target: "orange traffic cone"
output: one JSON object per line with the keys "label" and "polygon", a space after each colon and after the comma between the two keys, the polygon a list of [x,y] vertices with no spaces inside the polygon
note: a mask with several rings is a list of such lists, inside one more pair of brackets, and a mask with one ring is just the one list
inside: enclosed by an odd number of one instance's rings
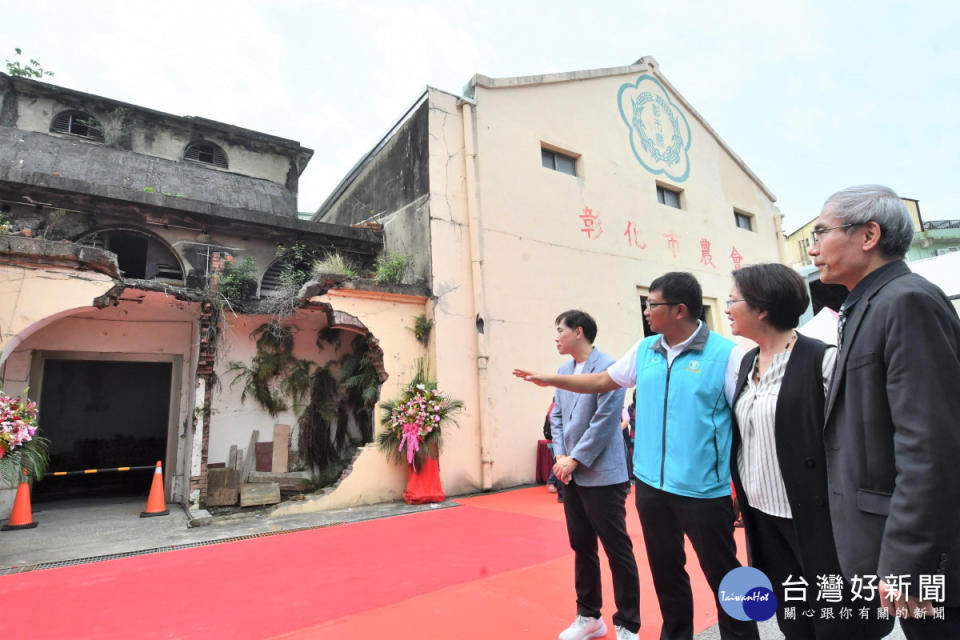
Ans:
{"label": "orange traffic cone", "polygon": [[23,479],[18,485],[14,503],[10,518],[7,523],[0,530],[4,531],[33,528],[39,525],[32,520],[32,513],[30,497],[30,487],[27,480],[28,476],[28,472],[25,468],[23,471]]}
{"label": "orange traffic cone", "polygon": [[162,466],[160,461],[157,461],[145,511],[141,513],[140,517],[150,517],[155,516],[168,515],[169,511],[166,507],[163,484]]}

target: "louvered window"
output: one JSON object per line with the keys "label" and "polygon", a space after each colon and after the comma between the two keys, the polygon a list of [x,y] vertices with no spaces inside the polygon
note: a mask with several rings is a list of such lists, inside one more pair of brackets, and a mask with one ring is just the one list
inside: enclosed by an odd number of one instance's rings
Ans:
{"label": "louvered window", "polygon": [[75,111],[66,111],[59,114],[55,117],[51,126],[52,131],[74,135],[101,142],[104,140],[103,126],[94,117],[86,113]]}
{"label": "louvered window", "polygon": [[208,142],[197,142],[189,145],[186,149],[184,155],[185,159],[191,160],[224,168],[228,168],[227,158],[223,150],[216,145]]}

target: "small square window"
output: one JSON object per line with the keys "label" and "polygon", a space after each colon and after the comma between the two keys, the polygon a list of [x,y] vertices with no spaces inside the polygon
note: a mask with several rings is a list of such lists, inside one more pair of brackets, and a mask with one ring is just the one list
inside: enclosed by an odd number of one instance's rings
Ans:
{"label": "small square window", "polygon": [[680,198],[681,192],[657,184],[657,194],[658,202],[660,203],[674,208],[681,209]]}
{"label": "small square window", "polygon": [[735,210],[734,213],[736,226],[739,228],[750,231],[754,230],[753,229],[752,215],[740,212]]}
{"label": "small square window", "polygon": [[542,166],[546,168],[570,175],[576,176],[576,158],[572,156],[556,151],[541,147]]}

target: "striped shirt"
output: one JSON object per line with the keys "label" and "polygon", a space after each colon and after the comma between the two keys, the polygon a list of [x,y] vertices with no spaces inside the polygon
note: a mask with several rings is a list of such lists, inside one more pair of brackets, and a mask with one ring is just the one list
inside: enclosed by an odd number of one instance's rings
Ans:
{"label": "striped shirt", "polygon": [[[774,355],[768,368],[758,383],[754,382],[754,374],[750,375],[736,403],[735,412],[740,431],[741,439],[737,462],[744,492],[749,505],[769,515],[784,518],[791,518],[792,514],[777,457],[775,434],[776,403],[792,350]],[[832,377],[837,349],[831,346],[825,350],[822,362],[822,368],[825,397]],[[758,359],[753,365],[756,369]]]}

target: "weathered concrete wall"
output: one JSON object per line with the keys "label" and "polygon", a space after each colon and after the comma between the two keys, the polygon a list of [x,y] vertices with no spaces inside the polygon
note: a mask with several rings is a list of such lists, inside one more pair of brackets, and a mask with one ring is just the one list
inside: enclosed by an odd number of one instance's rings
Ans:
{"label": "weathered concrete wall", "polygon": [[[298,177],[312,152],[301,148],[294,142],[198,118],[174,116],[131,105],[38,82],[15,79],[0,73],[0,102],[3,106],[1,125],[47,134],[51,136],[80,142],[118,148],[179,163],[188,144],[202,140],[216,144],[225,152],[230,167],[226,170],[204,164],[205,169],[230,172],[264,179],[281,185],[296,195]],[[71,135],[50,132],[52,121],[58,114],[67,110],[78,110],[93,116],[103,126],[104,143],[89,142]]]}
{"label": "weathered concrete wall", "polygon": [[368,162],[336,198],[317,213],[318,219],[325,222],[348,225],[364,222],[380,222],[385,228],[385,252],[408,255],[412,260],[410,283],[431,285],[430,218],[429,198],[430,194],[428,127],[429,104],[425,101]]}

